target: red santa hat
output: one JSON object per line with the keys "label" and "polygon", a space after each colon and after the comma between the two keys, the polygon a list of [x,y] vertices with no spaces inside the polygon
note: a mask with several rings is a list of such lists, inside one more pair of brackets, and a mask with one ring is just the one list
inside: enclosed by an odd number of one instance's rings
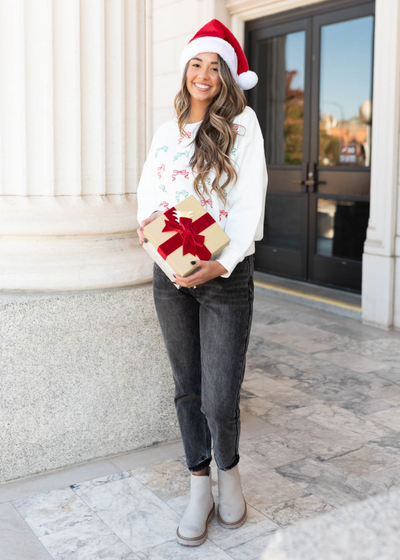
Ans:
{"label": "red santa hat", "polygon": [[217,53],[222,57],[227,64],[234,78],[242,89],[246,90],[250,89],[256,85],[258,81],[258,77],[256,73],[249,70],[247,59],[238,41],[231,31],[222,23],[218,19],[213,19],[202,27],[189,42],[183,50],[180,59],[181,72],[182,76],[187,62],[200,53],[205,52]]}

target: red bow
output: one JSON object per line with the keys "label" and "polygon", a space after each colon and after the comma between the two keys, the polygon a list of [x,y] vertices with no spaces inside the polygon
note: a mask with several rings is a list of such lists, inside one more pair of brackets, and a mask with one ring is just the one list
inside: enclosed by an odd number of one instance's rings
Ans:
{"label": "red bow", "polygon": [[165,259],[173,252],[181,246],[183,246],[183,255],[190,253],[202,260],[209,260],[211,257],[211,253],[204,244],[205,237],[198,234],[212,225],[215,221],[209,213],[207,212],[195,221],[190,218],[182,217],[177,221],[175,215],[175,206],[165,212],[166,220],[162,232],[176,231],[177,233],[159,246],[158,249],[159,254]]}

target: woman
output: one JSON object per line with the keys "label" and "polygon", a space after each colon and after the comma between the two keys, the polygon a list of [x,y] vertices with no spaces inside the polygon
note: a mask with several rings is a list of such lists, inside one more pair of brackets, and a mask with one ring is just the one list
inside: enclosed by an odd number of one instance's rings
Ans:
{"label": "woman", "polygon": [[178,291],[158,265],[154,264],[153,292],[156,309],[173,374],[175,386],[175,403],[188,468],[191,472],[190,501],[177,530],[178,543],[190,546],[201,545],[207,538],[207,526],[214,513],[214,502],[211,487],[211,440],[218,469],[219,506],[217,519],[223,527],[234,529],[242,525],[246,518],[246,503],[242,491],[238,467],[239,457],[240,417],[239,401],[251,325],[254,292],[253,281],[255,240],[262,239],[267,176],[262,133],[255,112],[248,106],[242,89],[248,89],[257,83],[257,76],[248,70],[247,60],[238,42],[229,30],[219,20],[213,20],[200,29],[181,54],[182,86],[175,98],[176,116],[158,128],[154,136],[137,190],[140,243],[146,242],[141,228],[192,193],[230,237],[230,244],[211,260],[205,261],[194,258],[195,272],[186,277],[176,276]]}

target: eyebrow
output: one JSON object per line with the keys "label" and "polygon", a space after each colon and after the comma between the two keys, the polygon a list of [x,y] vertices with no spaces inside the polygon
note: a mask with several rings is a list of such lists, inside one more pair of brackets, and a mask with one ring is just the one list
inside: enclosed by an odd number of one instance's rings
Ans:
{"label": "eyebrow", "polygon": [[[193,60],[196,60],[203,61],[202,59],[197,57],[193,57],[192,61]],[[218,64],[218,61],[212,61],[211,64]]]}

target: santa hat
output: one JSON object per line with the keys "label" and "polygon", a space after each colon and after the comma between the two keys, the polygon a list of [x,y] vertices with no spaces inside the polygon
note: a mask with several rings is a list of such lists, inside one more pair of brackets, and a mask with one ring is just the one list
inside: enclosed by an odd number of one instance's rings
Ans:
{"label": "santa hat", "polygon": [[242,89],[246,90],[250,89],[256,85],[258,81],[258,77],[256,73],[249,70],[247,59],[237,39],[229,29],[217,19],[213,19],[202,27],[187,44],[182,52],[180,62],[182,76],[187,62],[200,53],[205,52],[217,53],[222,57],[227,64],[234,78]]}

